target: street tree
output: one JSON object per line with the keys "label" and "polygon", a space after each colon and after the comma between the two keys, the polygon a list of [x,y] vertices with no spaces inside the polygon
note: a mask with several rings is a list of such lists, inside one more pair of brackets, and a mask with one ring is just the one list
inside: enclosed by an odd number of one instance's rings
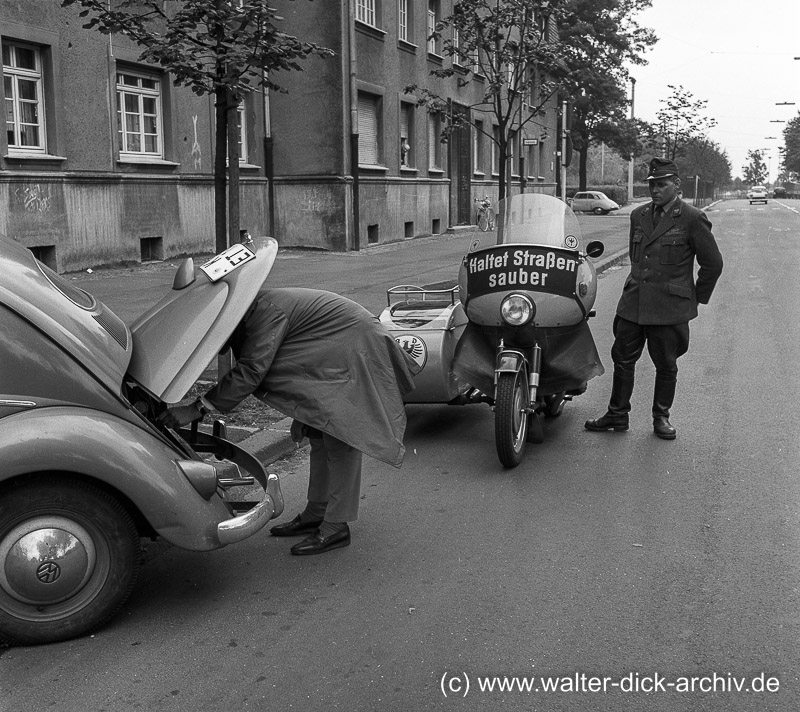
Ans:
{"label": "street tree", "polygon": [[[499,195],[502,200],[508,193],[511,148],[523,127],[536,124],[557,95],[559,85],[552,80],[562,51],[556,34],[550,32],[550,17],[554,3],[549,0],[459,0],[454,4],[452,13],[438,20],[428,40],[435,42],[444,56],[452,58],[458,69],[451,66],[434,69],[429,74],[442,80],[457,76],[458,87],[479,87],[477,99],[468,108],[492,115],[493,122],[484,122],[490,127],[483,132],[489,141],[495,144],[499,159]],[[470,125],[469,112],[464,113],[451,111],[448,101],[432,87],[413,84],[406,87],[406,92],[417,94],[417,106],[425,106],[429,112],[439,114],[442,120],[442,138],[444,142],[455,129]],[[475,76],[482,77],[480,82],[474,82]]]}
{"label": "street tree", "polygon": [[[86,19],[84,27],[106,34],[119,34],[127,37],[143,48],[140,60],[155,64],[170,73],[175,84],[188,87],[197,95],[213,95],[215,108],[215,138],[214,193],[216,248],[220,251],[239,238],[239,149],[238,108],[246,95],[260,88],[283,92],[284,88],[274,78],[275,72],[303,69],[300,61],[310,55],[329,56],[333,51],[290,35],[277,26],[281,20],[270,0],[114,0],[61,0],[62,7],[80,6],[80,16]],[[229,178],[229,204],[226,212],[226,184]]]}
{"label": "street tree", "polygon": [[706,131],[717,124],[716,120],[703,114],[707,107],[707,100],[697,100],[692,93],[680,86],[667,85],[672,92],[668,98],[660,100],[661,108],[656,114],[656,121],[650,125],[650,131],[647,139],[656,154],[674,161],[683,154],[692,141],[705,136]]}
{"label": "street tree", "polygon": [[628,77],[627,66],[646,64],[643,53],[657,41],[653,31],[639,26],[635,15],[652,5],[651,0],[565,0],[557,16],[558,33],[563,49],[563,63],[559,78],[570,101],[571,109],[571,136],[573,145],[579,156],[579,189],[586,190],[588,151],[591,145],[603,142],[627,157],[635,154],[637,146],[633,125],[626,116],[629,106],[626,92]]}
{"label": "street tree", "polygon": [[696,176],[706,182],[711,182],[718,188],[722,188],[731,184],[731,165],[726,153],[718,144],[704,137],[698,137],[686,144],[682,157],[676,161],[681,176],[687,177]]}
{"label": "street tree", "polygon": [[749,150],[747,156],[748,163],[742,167],[743,179],[746,184],[753,185],[766,183],[768,172],[767,166],[764,160],[765,151],[761,149]]}
{"label": "street tree", "polygon": [[800,179],[800,113],[789,121],[784,131],[784,136],[785,154],[783,162],[786,171],[793,175],[793,179]]}

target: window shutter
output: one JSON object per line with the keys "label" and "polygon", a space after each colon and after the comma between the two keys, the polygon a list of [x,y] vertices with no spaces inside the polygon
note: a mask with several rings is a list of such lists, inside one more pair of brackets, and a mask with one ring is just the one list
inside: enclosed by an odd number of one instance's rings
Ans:
{"label": "window shutter", "polygon": [[358,101],[359,159],[359,163],[366,164],[378,164],[378,131],[377,100],[367,95],[359,94]]}
{"label": "window shutter", "polygon": [[401,138],[409,139],[409,123],[408,118],[409,108],[406,104],[401,105],[400,120],[400,134]]}

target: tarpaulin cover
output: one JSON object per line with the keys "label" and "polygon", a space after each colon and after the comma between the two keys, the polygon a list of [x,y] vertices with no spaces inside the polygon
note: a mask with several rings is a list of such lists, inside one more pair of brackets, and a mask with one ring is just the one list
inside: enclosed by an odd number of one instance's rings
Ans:
{"label": "tarpaulin cover", "polygon": [[[538,329],[534,335],[542,350],[541,371],[538,395],[548,395],[579,388],[589,380],[604,373],[604,369],[600,360],[589,325],[585,320],[576,325]],[[460,379],[488,395],[493,393],[496,350],[497,339],[470,323],[466,328],[456,347],[453,370]]]}

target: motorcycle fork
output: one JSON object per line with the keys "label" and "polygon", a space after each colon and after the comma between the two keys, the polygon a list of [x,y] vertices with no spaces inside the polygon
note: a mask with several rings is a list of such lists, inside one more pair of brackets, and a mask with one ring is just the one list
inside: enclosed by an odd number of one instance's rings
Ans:
{"label": "motorcycle fork", "polygon": [[529,401],[531,410],[535,409],[540,376],[541,358],[541,348],[537,342],[531,349],[531,354],[528,373],[529,385]]}
{"label": "motorcycle fork", "polygon": [[496,388],[499,374],[504,372],[517,373],[527,371],[527,377],[529,394],[528,407],[529,412],[534,413],[536,406],[536,400],[539,383],[541,356],[541,348],[538,343],[527,349],[521,349],[507,348],[501,338],[496,354],[496,366],[494,375],[495,395],[496,399]]}

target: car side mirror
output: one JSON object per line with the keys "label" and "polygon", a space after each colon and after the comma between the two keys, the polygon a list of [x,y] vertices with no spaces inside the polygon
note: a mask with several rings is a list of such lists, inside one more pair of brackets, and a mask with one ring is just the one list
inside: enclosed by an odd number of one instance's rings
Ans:
{"label": "car side mirror", "polygon": [[604,250],[604,244],[599,241],[595,240],[590,242],[589,242],[586,248],[586,254],[590,257],[595,258],[599,257],[603,254]]}
{"label": "car side mirror", "polygon": [[187,287],[195,281],[194,265],[191,257],[187,257],[179,266],[174,278],[172,289],[175,290],[181,290]]}

